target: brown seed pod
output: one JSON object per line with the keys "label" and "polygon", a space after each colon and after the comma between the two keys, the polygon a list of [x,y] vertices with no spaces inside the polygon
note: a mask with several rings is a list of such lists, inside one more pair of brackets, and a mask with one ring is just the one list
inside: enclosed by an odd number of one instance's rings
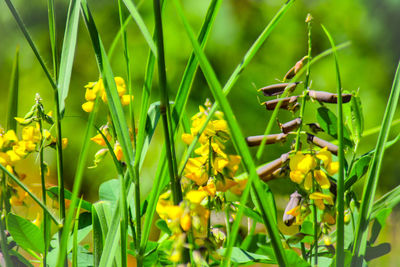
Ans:
{"label": "brown seed pod", "polygon": [[302,59],[297,62],[296,63],[286,74],[283,79],[285,80],[289,80],[293,78],[303,66],[304,64],[304,60],[308,59],[308,56],[304,56]]}
{"label": "brown seed pod", "polygon": [[[309,92],[309,96],[314,99],[321,102],[328,103],[332,103],[336,104],[337,102],[337,98],[338,98],[337,94],[329,93],[330,92],[318,91],[310,90]],[[350,101],[352,96],[351,94],[342,94],[342,99],[343,103],[346,103]]]}
{"label": "brown seed pod", "polygon": [[318,123],[311,123],[307,124],[313,133],[323,132],[323,130]]}
{"label": "brown seed pod", "polygon": [[271,180],[271,175],[275,174],[275,175],[280,173],[280,170],[277,174],[276,172],[278,169],[282,167],[283,163],[285,163],[289,158],[289,153],[284,153],[286,154],[283,154],[277,159],[257,169],[257,173],[259,176],[261,180],[266,181]]}
{"label": "brown seed pod", "polygon": [[297,102],[298,96],[291,96],[293,97],[289,97],[278,99],[276,99],[264,102],[265,105],[267,110],[274,110],[279,101],[282,100],[282,102],[280,108],[283,109],[290,109],[297,104],[298,104]]}
{"label": "brown seed pod", "polygon": [[287,214],[287,212],[300,205],[300,204],[302,197],[303,196],[296,191],[290,195],[290,198],[288,203],[285,209],[283,217],[283,222],[284,222],[286,226],[291,226],[294,222],[296,218],[292,215]]}
{"label": "brown seed pod", "polygon": [[286,87],[288,87],[289,92],[295,91],[294,90],[299,82],[295,82],[297,83],[283,83],[270,85],[259,89],[258,91],[262,91],[265,96],[273,96],[277,95],[282,94]]}
{"label": "brown seed pod", "polygon": [[335,145],[327,141],[317,137],[311,134],[308,134],[307,132],[307,139],[310,143],[311,142],[321,148],[327,147],[328,151],[329,151],[334,154],[337,155],[338,151],[338,146]]}
{"label": "brown seed pod", "polygon": [[256,146],[260,145],[263,139],[266,139],[266,144],[273,144],[278,142],[282,142],[286,140],[287,134],[279,133],[281,134],[262,135],[254,136],[250,136],[246,138],[247,145],[251,147],[252,146]]}
{"label": "brown seed pod", "polygon": [[284,134],[287,134],[292,131],[298,128],[302,122],[301,118],[297,118],[293,120],[279,125],[281,129]]}

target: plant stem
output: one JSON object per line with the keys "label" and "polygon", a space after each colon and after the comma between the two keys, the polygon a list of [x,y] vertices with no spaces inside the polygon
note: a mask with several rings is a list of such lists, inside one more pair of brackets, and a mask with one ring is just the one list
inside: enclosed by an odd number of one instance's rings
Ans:
{"label": "plant stem", "polygon": [[[40,145],[39,150],[40,172],[41,180],[42,196],[42,200],[44,205],[46,205],[46,186],[45,175],[44,154],[44,145],[43,130],[42,115],[44,114],[41,114],[43,110],[38,110],[38,120],[40,132]],[[45,211],[43,209],[43,234],[45,243],[45,247],[43,257],[43,265],[46,266],[47,262],[48,236],[49,230],[49,224],[48,217]]]}
{"label": "plant stem", "polygon": [[[6,266],[12,266],[11,260],[9,255],[8,250],[7,238],[5,232],[6,228],[4,223],[6,216],[7,212],[6,205],[7,201],[8,203],[7,190],[6,176],[3,171],[2,176],[1,183],[2,191],[0,201],[0,236],[1,238],[0,243],[2,255],[3,255]],[[3,214],[3,210],[4,212],[4,217]],[[4,207],[3,205],[4,202]]]}
{"label": "plant stem", "polygon": [[[317,208],[315,202],[315,200],[314,199],[312,204],[313,210],[313,214],[314,232],[314,250],[315,248],[314,257],[314,266],[318,266],[318,225]],[[312,189],[313,192],[317,191],[315,189],[316,186],[314,176],[312,173],[312,180],[313,178],[312,184],[313,182]]]}
{"label": "plant stem", "polygon": [[171,184],[171,188],[173,196],[174,204],[177,205],[182,201],[182,195],[179,178],[177,172],[177,166],[175,152],[174,142],[171,135],[170,122],[171,122],[170,115],[170,109],[167,88],[167,84],[165,67],[164,50],[163,33],[161,13],[160,0],[153,0],[156,27],[157,43],[157,57],[159,77],[159,85],[161,98],[160,99],[160,112],[163,120],[164,136],[167,149],[166,148]]}

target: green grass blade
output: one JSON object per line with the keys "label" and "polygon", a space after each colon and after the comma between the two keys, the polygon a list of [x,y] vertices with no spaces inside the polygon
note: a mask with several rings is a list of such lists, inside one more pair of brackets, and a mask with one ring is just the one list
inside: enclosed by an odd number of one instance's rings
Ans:
{"label": "green grass blade", "polygon": [[391,209],[398,205],[400,202],[400,185],[399,185],[383,196],[374,203],[372,208],[371,213],[370,219],[372,220],[373,219],[378,215],[381,210],[386,209]]}
{"label": "green grass blade", "polygon": [[[212,68],[200,46],[194,36],[193,32],[184,15],[179,0],[174,0],[174,2],[177,12],[183,23],[186,31],[200,64],[202,70],[205,76],[216,101],[220,104],[223,112],[224,112],[235,146],[242,158],[246,170],[249,174],[249,179],[241,198],[241,203],[246,203],[248,199],[249,193],[251,186],[258,193],[262,188],[256,172],[256,169],[249,150],[228,101],[224,95],[222,89]],[[264,221],[270,235],[276,258],[280,265],[286,265],[285,254],[280,240],[279,233],[275,219],[272,215],[270,210],[266,209],[266,204],[268,205],[265,200],[258,198],[256,203],[262,212]],[[225,264],[229,264],[231,252],[234,244],[241,219],[244,209],[242,205],[238,212],[232,231],[230,245],[229,243],[225,253]]]}
{"label": "green grass blade", "polygon": [[382,125],[377,142],[374,156],[368,170],[366,181],[364,186],[359,218],[357,225],[356,234],[353,246],[353,253],[352,266],[361,266],[365,254],[367,242],[368,230],[372,208],[379,177],[380,170],[385,150],[385,144],[387,141],[395,111],[397,106],[400,93],[400,62],[399,62],[394,79],[392,88],[382,123]]}
{"label": "green grass blade", "polygon": [[7,111],[7,129],[16,131],[16,121],[14,118],[18,116],[18,99],[19,77],[19,47],[17,47],[12,69],[9,90],[8,102]]}
{"label": "green grass blade", "polygon": [[79,19],[80,5],[81,0],[71,0],[68,12],[67,19],[64,36],[60,62],[60,75],[58,81],[58,87],[59,109],[58,111],[62,119],[65,109],[65,99],[67,98],[68,94],[71,77],[72,70],[74,59],[77,40]]}
{"label": "green grass blade", "polygon": [[57,226],[60,226],[61,224],[59,220],[54,215],[40,199],[29,190],[27,186],[22,183],[16,176],[8,171],[4,166],[0,164],[0,169],[6,174],[20,187],[40,206],[49,216],[54,222]]}
{"label": "green grass blade", "polygon": [[89,150],[90,139],[93,134],[94,130],[94,123],[97,112],[99,101],[100,100],[96,99],[94,110],[90,113],[88,121],[83,139],[83,144],[79,156],[77,169],[75,174],[71,200],[70,205],[64,224],[61,237],[58,257],[57,260],[57,266],[61,267],[63,266],[67,251],[68,240],[70,231],[70,227],[72,222],[75,210],[78,200],[78,194],[79,194],[84,171],[86,166],[87,158]]}
{"label": "green grass blade", "polygon": [[107,54],[110,61],[111,63],[114,53],[115,49],[122,34],[125,30],[127,26],[132,19],[132,18],[130,15],[124,22],[122,28],[121,26],[118,32],[115,36],[108,50]]}
{"label": "green grass blade", "polygon": [[40,54],[29,33],[26,27],[18,13],[13,5],[10,0],[4,0],[18,25],[28,43],[35,55],[41,66],[43,70],[53,89],[56,90],[57,86],[46,65],[44,62],[43,58]]}
{"label": "green grass blade", "polygon": [[[121,102],[120,101],[110,64],[107,57],[106,53],[88,6],[86,0],[82,0],[82,13],[91,38],[98,66],[103,79],[108,102],[109,109],[111,116],[126,162],[130,179],[133,179],[135,186],[135,206],[140,207],[140,198],[138,174],[135,171],[133,167],[134,163],[133,155],[134,151],[130,141],[130,137]],[[119,236],[120,227],[112,225],[114,229],[108,233],[104,247],[104,252],[100,261],[100,266],[109,266],[116,252],[115,241],[116,236]],[[140,208],[137,208],[137,212],[136,231],[139,237],[141,232],[140,212]],[[118,210],[118,214],[114,213],[113,220],[119,221],[120,215]],[[130,193],[130,182],[126,189]],[[132,194],[128,193],[128,197],[132,197]],[[117,204],[118,209],[121,208]]]}
{"label": "green grass blade", "polygon": [[336,206],[337,210],[336,227],[336,266],[343,266],[345,258],[344,249],[344,159],[344,133],[343,114],[342,87],[341,83],[339,67],[338,58],[336,51],[336,47],[333,38],[325,27],[321,25],[330,42],[331,46],[332,46],[335,63],[336,76],[337,82],[337,93],[338,97],[337,106],[337,110],[338,122],[337,120],[339,148],[338,153],[339,168],[337,182],[337,201]]}
{"label": "green grass blade", "polygon": [[103,249],[103,245],[105,237],[107,233],[106,231],[103,231],[102,226],[106,221],[106,219],[108,216],[104,214],[104,207],[107,203],[103,201],[104,202],[98,202],[93,204],[92,209],[92,216],[93,236],[92,234],[93,240],[93,250],[94,266],[98,266],[99,264]]}
{"label": "green grass blade", "polygon": [[122,1],[126,4],[125,5],[138,26],[144,37],[154,55],[157,55],[157,49],[155,44],[144,22],[136,8],[134,4],[131,0],[124,0]]}
{"label": "green grass blade", "polygon": [[78,265],[78,234],[79,218],[80,210],[83,198],[81,197],[76,210],[75,218],[74,222],[73,239],[72,259],[72,267],[77,267]]}
{"label": "green grass blade", "polygon": [[49,31],[50,42],[52,53],[53,65],[53,69],[55,80],[58,80],[58,67],[59,62],[57,45],[56,40],[56,26],[55,15],[54,4],[54,0],[49,0],[47,1],[48,5],[48,11]]}

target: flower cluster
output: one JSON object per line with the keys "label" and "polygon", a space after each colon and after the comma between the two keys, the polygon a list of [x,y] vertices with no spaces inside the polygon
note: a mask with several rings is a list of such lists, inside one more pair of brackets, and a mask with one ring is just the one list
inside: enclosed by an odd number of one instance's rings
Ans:
{"label": "flower cluster", "polygon": [[[193,234],[194,242],[196,246],[215,246],[220,243],[221,234],[213,234],[220,232],[216,231],[211,224],[210,218],[212,208],[217,210],[224,205],[224,193],[228,190],[239,194],[244,187],[246,180],[242,181],[237,181],[233,179],[241,160],[239,156],[226,154],[224,143],[229,139],[229,133],[226,122],[221,112],[217,112],[214,120],[210,120],[205,129],[198,140],[200,146],[194,151],[196,156],[188,159],[182,179],[183,199],[179,204],[174,205],[171,199],[171,193],[168,191],[161,195],[158,202],[156,210],[159,215],[167,224],[172,233],[171,238],[175,240],[170,257],[170,261],[177,262],[181,261],[182,251],[186,241],[186,237],[189,232]],[[199,107],[199,112],[192,117],[191,131],[182,135],[183,140],[187,145],[191,144],[201,129],[205,124],[207,119],[208,113],[211,107],[211,102],[207,100],[204,106]]]}
{"label": "flower cluster", "polygon": [[[317,208],[323,211],[321,221],[330,224],[335,224],[334,202],[333,198],[328,189],[332,186],[329,180],[328,175],[332,176],[338,172],[338,162],[332,162],[332,154],[325,147],[315,154],[305,154],[301,152],[298,152],[290,158],[289,167],[290,165],[290,179],[297,184],[302,185],[307,193],[309,200],[313,200]],[[307,205],[303,203],[286,212],[289,215],[296,217],[296,224],[301,224],[307,212],[305,212]],[[301,211],[303,206],[303,213]]]}
{"label": "flower cluster", "polygon": [[[107,96],[105,91],[104,84],[101,77],[98,81],[94,82],[90,82],[84,87],[86,88],[85,97],[86,102],[82,105],[82,109],[86,112],[91,112],[94,107],[94,102],[98,95],[100,96],[103,102],[107,104]],[[133,100],[133,96],[126,94],[126,87],[124,79],[120,77],[115,77],[115,81],[120,99],[123,106],[129,105],[130,101]]]}

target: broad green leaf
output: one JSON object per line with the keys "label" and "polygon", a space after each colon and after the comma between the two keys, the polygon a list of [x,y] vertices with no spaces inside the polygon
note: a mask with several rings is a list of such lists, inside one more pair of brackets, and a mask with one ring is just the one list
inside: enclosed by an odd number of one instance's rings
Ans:
{"label": "broad green leaf", "polygon": [[112,179],[102,183],[99,188],[99,200],[108,201],[110,202],[112,210],[114,209],[119,199],[119,195],[120,181],[117,179]]}
{"label": "broad green leaf", "polygon": [[386,144],[395,112],[397,107],[398,101],[400,94],[400,61],[399,63],[396,72],[391,92],[388,100],[384,117],[382,121],[382,126],[377,141],[374,155],[368,171],[367,177],[363,191],[363,193],[360,210],[359,220],[357,224],[357,230],[353,250],[353,256],[352,265],[359,266],[362,264],[367,245],[368,226],[370,221],[370,217],[373,205],[373,199],[374,199],[378,181]]}
{"label": "broad green leaf", "polygon": [[257,253],[258,248],[259,250],[259,245],[267,245],[267,237],[265,234],[257,233],[259,234],[247,235],[246,238],[241,243],[240,247],[241,249],[255,253]]}
{"label": "broad green leaf", "polygon": [[38,227],[28,220],[12,213],[7,214],[7,228],[16,243],[22,248],[26,250],[32,250],[38,253],[44,253],[44,241],[42,233]]}
{"label": "broad green leaf", "polygon": [[376,216],[372,226],[370,239],[369,240],[369,244],[371,245],[376,241],[381,230],[385,227],[387,218],[391,214],[392,210],[391,208],[387,208],[379,211],[379,212]]}
{"label": "broad green leaf", "polygon": [[8,100],[7,113],[7,130],[16,130],[16,120],[13,118],[18,117],[18,99],[19,77],[19,47],[17,47],[12,69],[12,71],[10,81]]}
{"label": "broad green leaf", "polygon": [[80,9],[81,0],[71,0],[68,12],[61,54],[60,63],[59,79],[57,84],[58,90],[58,94],[59,108],[58,112],[62,118],[65,110],[65,99],[67,98],[68,94],[72,71],[74,59],[77,40]]}
{"label": "broad green leaf", "polygon": [[[55,186],[47,188],[47,193],[51,199],[52,198],[54,200],[58,200],[58,186]],[[82,200],[82,203],[81,208],[86,210],[89,211],[92,209],[92,204],[89,202],[85,200]],[[70,190],[64,189],[64,193],[65,199],[71,200],[72,194]]]}
{"label": "broad green leaf", "polygon": [[356,162],[354,163],[349,175],[347,177],[345,181],[345,190],[349,189],[349,188],[366,174],[369,166],[370,160],[371,162],[372,156],[368,154],[363,156],[356,160]]}
{"label": "broad green leaf", "polygon": [[[325,132],[331,136],[336,139],[338,138],[337,119],[336,115],[326,107],[319,107],[317,111],[317,120],[321,127]],[[346,146],[352,146],[352,144],[348,130],[344,127],[344,141]]]}
{"label": "broad green leaf", "polygon": [[110,203],[102,201],[93,204],[92,209],[92,214],[93,236],[93,245],[94,263],[95,267],[99,265],[100,260],[103,250],[103,246],[108,230],[108,221],[107,221],[111,214],[110,209]]}

